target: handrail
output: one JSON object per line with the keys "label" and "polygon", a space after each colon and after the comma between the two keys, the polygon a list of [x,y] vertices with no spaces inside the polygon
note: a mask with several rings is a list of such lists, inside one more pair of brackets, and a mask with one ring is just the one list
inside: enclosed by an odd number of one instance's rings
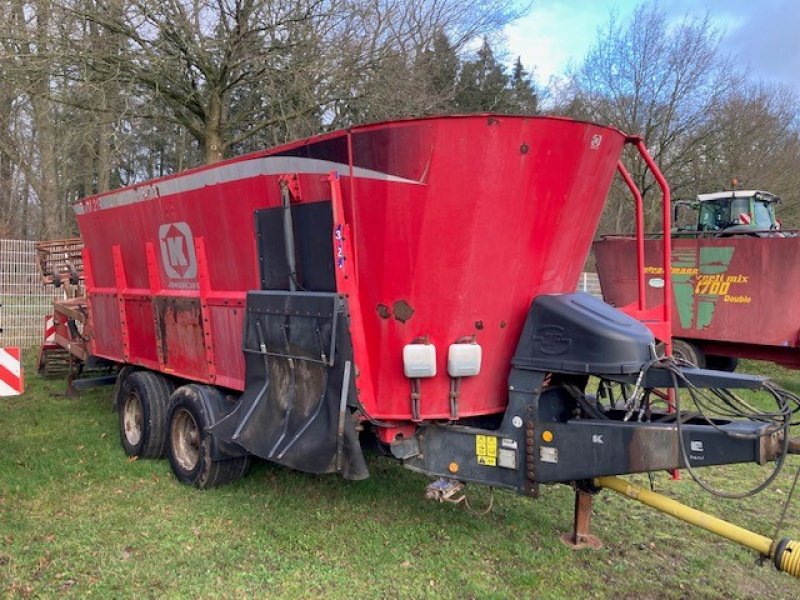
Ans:
{"label": "handrail", "polygon": [[[633,145],[654,177],[661,191],[662,199],[662,227],[663,243],[662,247],[664,271],[664,300],[661,321],[663,325],[662,340],[666,347],[666,352],[670,355],[672,348],[671,328],[672,312],[671,245],[671,229],[670,192],[669,185],[655,162],[649,153],[643,140],[637,136],[629,136],[624,143]],[[636,212],[637,264],[638,275],[637,279],[639,299],[637,307],[639,311],[644,311],[646,307],[646,290],[644,272],[644,237],[644,209],[642,195],[623,163],[620,161],[617,166],[618,171],[634,197]]]}
{"label": "handrail", "polygon": [[617,166],[618,171],[634,197],[635,209],[637,252],[637,267],[638,299],[638,309],[642,312],[646,307],[646,292],[644,276],[645,259],[644,256],[644,228],[643,199],[641,193],[627,170],[620,159]]}
{"label": "handrail", "polygon": [[670,334],[669,338],[664,341],[668,353],[671,353],[672,346],[671,333],[672,305],[673,301],[671,271],[671,197],[668,183],[648,151],[644,142],[641,138],[635,138],[635,146],[659,185],[662,195],[662,227],[664,236],[662,250],[663,248],[664,280],[664,321]]}
{"label": "handrail", "polygon": [[[655,162],[649,153],[642,138],[637,136],[631,136],[626,139],[625,143],[634,145],[639,154],[654,177],[661,191],[662,199],[662,228],[663,242],[662,246],[664,271],[663,275],[664,287],[664,299],[660,332],[666,355],[672,355],[672,307],[673,299],[671,269],[671,199],[669,185]],[[637,260],[639,292],[639,310],[644,311],[646,289],[644,283],[644,242],[643,219],[643,204],[641,192],[620,161],[618,165],[619,171],[632,193],[637,206]],[[672,412],[675,406],[675,390],[671,387],[667,392],[667,400],[668,410]],[[678,470],[672,470],[671,474],[673,479],[680,479]]]}

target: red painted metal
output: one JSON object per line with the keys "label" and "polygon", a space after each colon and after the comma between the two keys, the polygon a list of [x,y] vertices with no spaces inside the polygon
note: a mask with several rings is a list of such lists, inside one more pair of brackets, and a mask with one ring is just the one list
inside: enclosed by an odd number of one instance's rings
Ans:
{"label": "red painted metal", "polygon": [[461,380],[459,396],[460,417],[501,412],[507,401],[506,381],[513,353],[532,298],[540,294],[574,291],[624,144],[631,141],[647,157],[644,147],[615,129],[563,119],[482,115],[396,121],[328,134],[79,201],[75,209],[86,246],[87,291],[94,335],[89,343],[93,354],[120,362],[139,364],[189,379],[241,390],[245,384],[241,342],[246,291],[261,286],[253,225],[254,210],[280,206],[280,177],[294,173],[299,203],[333,200],[335,229],[339,227],[344,264],[336,289],[348,296],[359,396],[370,417],[401,423],[410,421],[409,381],[403,376],[402,346],[424,336],[437,347],[437,376],[420,382],[422,419],[450,418],[450,383],[446,367],[448,345],[473,334],[484,350],[481,374]]}
{"label": "red painted metal", "polygon": [[[665,278],[659,251],[662,247],[662,235],[651,235],[645,242],[645,267],[648,303],[655,301],[662,296],[661,279],[675,283],[672,328],[672,336],[696,343],[707,354],[769,360],[789,367],[800,368],[800,305],[796,302],[800,294],[800,279],[794,266],[800,253],[800,237],[677,237],[672,240],[673,258],[670,278]],[[608,236],[594,245],[598,271],[606,301],[627,311],[636,303],[637,287],[634,264],[630,257],[635,240],[630,236]]]}
{"label": "red painted metal", "polygon": [[[634,197],[636,229],[634,255],[636,259],[635,269],[637,297],[635,301],[636,306],[630,305],[626,306],[626,312],[649,327],[655,336],[665,344],[667,353],[671,352],[671,282],[667,283],[661,296],[657,298],[649,298],[646,292],[645,280],[644,213],[642,194],[621,161],[618,165],[618,172]],[[670,192],[668,184],[647,150],[643,141],[637,137],[629,137],[627,142],[633,144],[654,177],[661,190],[663,207],[662,212],[662,231],[668,233],[671,227],[670,200]],[[662,264],[668,264],[671,256],[671,249],[669,235],[665,235],[662,247]]]}
{"label": "red painted metal", "polygon": [[351,320],[350,331],[355,363],[359,366],[356,382],[356,392],[362,405],[370,402],[374,395],[373,379],[369,364],[368,355],[369,350],[363,326],[363,319],[357,281],[351,276],[358,272],[353,266],[354,256],[351,241],[351,231],[349,225],[344,221],[345,215],[341,185],[341,180],[338,173],[332,172],[328,177],[331,192],[333,219],[333,233],[332,237],[336,284],[337,291],[348,299],[348,308]]}
{"label": "red painted metal", "polygon": [[[667,355],[672,353],[671,324],[671,306],[672,300],[671,281],[665,285],[663,294],[652,310],[647,308],[645,281],[644,211],[642,194],[621,161],[618,166],[618,171],[634,197],[636,221],[636,258],[637,296],[636,307],[628,306],[626,311],[649,327],[656,338],[663,342]],[[661,256],[662,264],[669,265],[671,260],[670,232],[671,226],[670,201],[670,190],[668,184],[647,150],[643,140],[638,137],[630,137],[627,141],[633,144],[656,180],[662,194],[662,227],[664,241]],[[669,412],[675,411],[675,389],[669,388],[666,392],[665,397]],[[678,470],[671,470],[671,477],[676,480],[680,478]]]}
{"label": "red painted metal", "polygon": [[126,362],[130,361],[130,335],[128,325],[126,306],[126,297],[129,293],[125,272],[125,268],[123,263],[119,245],[113,245],[112,248],[114,275],[114,281],[119,292],[116,295],[118,307],[118,314],[121,331],[122,345],[122,355]]}
{"label": "red painted metal", "polygon": [[637,242],[636,249],[636,255],[638,282],[638,297],[637,308],[639,312],[644,312],[646,308],[646,293],[644,273],[644,212],[642,195],[635,183],[621,161],[617,167],[619,173],[629,189],[633,194],[635,206],[636,238]]}
{"label": "red painted metal", "polygon": [[211,310],[209,302],[209,296],[211,292],[210,278],[204,242],[202,237],[198,237],[195,241],[195,248],[198,271],[198,279],[200,303],[200,310],[202,321],[202,330],[205,349],[205,355],[207,366],[207,377],[209,381],[216,382],[216,372],[214,346],[211,325]]}
{"label": "red painted metal", "polygon": [[[669,234],[671,230],[671,197],[668,183],[647,150],[644,142],[640,137],[636,142],[636,147],[655,179],[661,191],[662,221],[663,240],[662,245],[662,263],[666,267],[671,264],[671,238]],[[671,278],[665,278],[665,282],[662,312],[663,327],[660,336],[666,347],[666,352],[670,355],[672,350],[671,333],[672,307],[673,298]]]}

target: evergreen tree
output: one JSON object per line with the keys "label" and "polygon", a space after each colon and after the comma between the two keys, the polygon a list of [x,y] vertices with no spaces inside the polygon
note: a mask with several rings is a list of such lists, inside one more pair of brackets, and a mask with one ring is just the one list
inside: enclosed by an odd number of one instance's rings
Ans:
{"label": "evergreen tree", "polygon": [[438,96],[451,99],[455,91],[460,61],[455,48],[444,31],[440,29],[436,34],[433,40],[431,53],[430,82],[432,92]]}
{"label": "evergreen tree", "polygon": [[423,50],[417,55],[414,66],[414,71],[411,75],[419,81],[416,101],[417,111],[421,114],[447,113],[453,111],[453,103],[459,71],[460,61],[456,48],[452,45],[446,33],[440,29],[435,34],[429,46]]}
{"label": "evergreen tree", "polygon": [[458,83],[455,100],[457,110],[461,112],[480,112],[484,111],[505,112],[511,108],[511,96],[509,86],[509,78],[504,69],[495,57],[488,40],[484,39],[483,43],[478,52],[475,60],[463,63]]}
{"label": "evergreen tree", "polygon": [[531,79],[530,75],[524,68],[520,57],[518,57],[514,66],[511,79],[511,85],[512,99],[514,106],[513,111],[520,114],[536,114],[538,110],[538,97]]}
{"label": "evergreen tree", "polygon": [[538,98],[529,74],[518,57],[514,65],[511,75],[507,74],[504,67],[496,58],[488,42],[485,38],[474,61],[465,61],[462,65],[455,98],[456,109],[461,112],[478,112],[487,111],[511,114],[536,114],[538,107]]}

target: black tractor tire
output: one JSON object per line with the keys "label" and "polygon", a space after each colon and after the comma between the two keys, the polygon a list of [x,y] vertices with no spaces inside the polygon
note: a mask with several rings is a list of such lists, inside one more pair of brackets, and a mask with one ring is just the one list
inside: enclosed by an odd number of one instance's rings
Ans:
{"label": "black tractor tire", "polygon": [[176,389],[170,400],[168,423],[167,455],[174,474],[181,482],[199,489],[206,489],[223,485],[240,479],[249,471],[250,457],[246,456],[214,460],[211,454],[211,436],[207,429],[213,424],[214,415],[208,414],[208,408],[202,397],[202,393],[216,393],[207,387],[196,384],[187,384]]}
{"label": "black tractor tire", "polygon": [[672,349],[673,357],[678,360],[682,360],[691,364],[699,368],[705,368],[706,364],[706,358],[704,353],[701,348],[690,342],[679,339],[673,339],[672,344]]}
{"label": "black tractor tire", "polygon": [[734,372],[738,366],[739,362],[739,359],[735,357],[722,356],[718,355],[706,355],[706,367],[709,369],[728,372]]}
{"label": "black tractor tire", "polygon": [[173,382],[164,376],[148,370],[138,370],[127,373],[120,383],[118,406],[120,440],[123,448],[128,456],[140,458],[164,458],[166,450],[167,411],[170,397],[175,387]]}

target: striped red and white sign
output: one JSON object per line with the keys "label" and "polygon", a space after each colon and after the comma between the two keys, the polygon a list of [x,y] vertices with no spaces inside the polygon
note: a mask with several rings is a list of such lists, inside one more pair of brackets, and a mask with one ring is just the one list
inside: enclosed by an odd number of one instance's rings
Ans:
{"label": "striped red and white sign", "polygon": [[45,318],[45,338],[44,340],[45,344],[55,344],[55,335],[56,331],[54,317],[53,315],[47,315]]}
{"label": "striped red and white sign", "polygon": [[10,347],[6,348],[0,348],[0,397],[18,395],[22,394],[24,390],[23,373],[21,362],[21,351],[19,347]]}

